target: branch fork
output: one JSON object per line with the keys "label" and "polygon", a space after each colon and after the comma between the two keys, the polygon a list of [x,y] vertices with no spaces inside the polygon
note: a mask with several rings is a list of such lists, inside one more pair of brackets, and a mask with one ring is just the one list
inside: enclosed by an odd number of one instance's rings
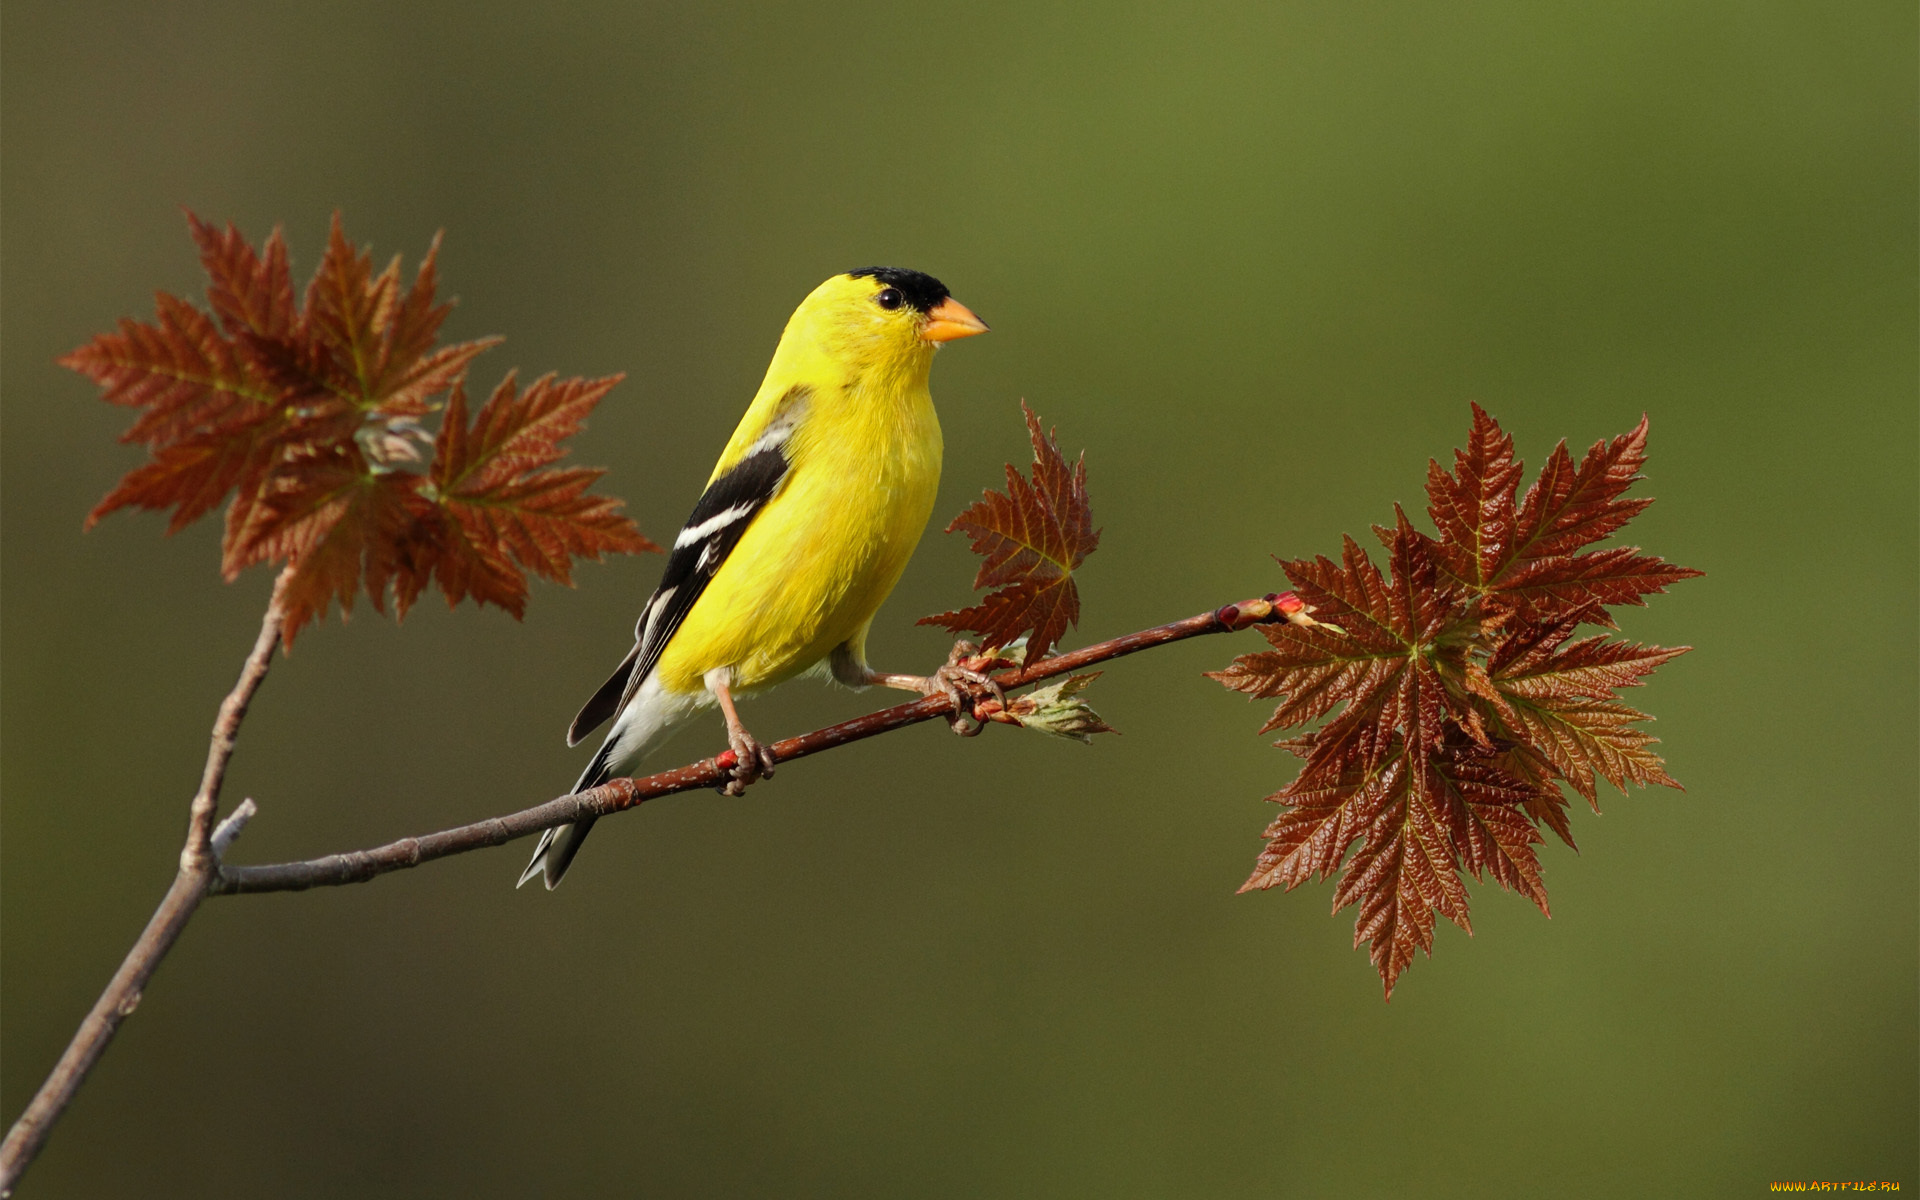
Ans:
{"label": "branch fork", "polygon": [[[456,854],[501,845],[561,824],[626,811],[654,798],[716,786],[731,776],[733,751],[641,778],[625,778],[499,817],[364,849],[304,861],[252,866],[226,864],[223,856],[259,809],[250,797],[217,823],[218,797],[242,722],[281,641],[283,572],[239,681],[220,707],[200,788],[193,798],[180,871],[162,904],[33,1100],[0,1145],[0,1200],[8,1195],[124,1019],[134,1010],[147,983],[204,896],[292,890],[359,883]],[[801,758],[937,718],[960,722],[1020,724],[1076,739],[1108,728],[1074,696],[1092,677],[1074,675],[1085,667],[1195,636],[1237,631],[1273,621],[1313,624],[1300,599],[1286,592],[1249,600],[1047,658],[1023,667],[960,642],[949,664],[966,672],[960,698],[942,691],[772,744],[769,749],[776,764]],[[1060,676],[1072,677],[1050,697],[1037,692],[1007,700],[1008,692]],[[1049,720],[1067,730],[1044,729]]]}

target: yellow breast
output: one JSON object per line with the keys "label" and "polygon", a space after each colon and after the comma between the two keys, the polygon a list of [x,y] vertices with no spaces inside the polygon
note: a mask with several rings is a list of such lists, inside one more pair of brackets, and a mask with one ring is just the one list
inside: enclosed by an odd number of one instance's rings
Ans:
{"label": "yellow breast", "polygon": [[703,691],[702,676],[714,667],[734,667],[736,692],[750,692],[771,686],[813,667],[844,642],[863,641],[865,629],[902,574],[930,516],[939,481],[943,440],[922,370],[916,378],[866,371],[829,389],[816,388],[806,417],[790,444],[792,469],[780,493],[760,512],[667,646],[655,670],[665,687],[678,693]]}

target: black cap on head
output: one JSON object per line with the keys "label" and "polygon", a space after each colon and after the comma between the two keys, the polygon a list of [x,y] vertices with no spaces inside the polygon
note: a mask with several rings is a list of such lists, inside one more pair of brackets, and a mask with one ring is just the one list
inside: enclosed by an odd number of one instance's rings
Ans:
{"label": "black cap on head", "polygon": [[925,313],[950,296],[949,291],[939,280],[929,275],[909,269],[874,266],[847,272],[852,277],[871,277],[901,292],[908,304],[921,313]]}

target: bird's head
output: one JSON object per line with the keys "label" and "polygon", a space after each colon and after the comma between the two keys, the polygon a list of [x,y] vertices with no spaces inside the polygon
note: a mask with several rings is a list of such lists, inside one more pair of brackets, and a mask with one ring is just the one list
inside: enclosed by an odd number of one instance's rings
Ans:
{"label": "bird's head", "polygon": [[924,375],[934,350],[946,342],[987,332],[989,326],[953,298],[939,280],[918,271],[889,267],[868,267],[830,278],[804,300],[789,323],[787,338],[808,343],[842,362],[870,369]]}

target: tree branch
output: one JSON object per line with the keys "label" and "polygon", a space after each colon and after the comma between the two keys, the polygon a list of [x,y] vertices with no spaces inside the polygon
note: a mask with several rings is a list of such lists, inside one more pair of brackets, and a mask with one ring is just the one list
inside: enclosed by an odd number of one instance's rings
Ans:
{"label": "tree branch", "polygon": [[[503,816],[364,849],[304,861],[254,866],[221,865],[213,895],[293,890],[358,883],[441,858],[499,845],[562,824],[627,810],[655,798],[720,785],[734,765],[731,750],[717,756],[641,778],[621,779]],[[1046,658],[1024,670],[1008,670],[993,677],[1006,691],[1150,648],[1196,636],[1238,630],[1275,619],[1303,620],[1303,614],[1288,617],[1266,600],[1251,600]],[[932,695],[775,743],[771,748],[777,762],[790,761],[915,724],[954,715],[954,702],[944,695]],[[985,717],[998,706],[991,699],[975,707],[975,714]]]}
{"label": "tree branch", "polygon": [[[188,831],[177,874],[168,892],[43,1084],[0,1144],[0,1198],[11,1196],[14,1184],[42,1148],[53,1124],[64,1111],[126,1017],[136,1009],[147,984],[218,875],[215,823],[219,796],[241,724],[280,643],[283,625],[282,596],[288,574],[284,570],[275,585],[258,637],[236,683],[219,708],[200,787],[190,803]],[[238,811],[222,831],[221,846],[237,835],[246,818]]]}
{"label": "tree branch", "polygon": [[[719,785],[735,763],[732,751],[642,778],[623,779],[503,816],[370,848],[299,862],[237,867],[222,864],[219,857],[254,812],[250,799],[215,829],[219,794],[241,724],[281,639],[283,573],[239,681],[220,707],[202,781],[190,808],[190,825],[177,876],[166,897],[38,1093],[0,1146],[0,1198],[6,1198],[126,1016],[133,1011],[148,981],[205,895],[284,891],[357,883],[441,858],[498,845],[568,822],[628,810],[652,798]],[[1023,669],[1005,670],[992,678],[1005,691],[1172,642],[1279,620],[1312,623],[1294,604],[1283,611],[1269,598],[1243,602],[1050,657]],[[946,695],[932,695],[778,742],[771,748],[777,761],[790,761],[922,722],[956,715],[956,703]],[[1001,708],[989,698],[971,706],[975,719],[993,717]]]}
{"label": "tree branch", "polygon": [[282,636],[284,621],[284,594],[293,570],[290,565],[277,576],[257,640],[245,663],[239,680],[220,706],[213,729],[201,784],[190,805],[188,838],[182,853],[182,870],[212,871],[217,853],[213,846],[219,796],[240,729],[253,697],[264,680]]}

